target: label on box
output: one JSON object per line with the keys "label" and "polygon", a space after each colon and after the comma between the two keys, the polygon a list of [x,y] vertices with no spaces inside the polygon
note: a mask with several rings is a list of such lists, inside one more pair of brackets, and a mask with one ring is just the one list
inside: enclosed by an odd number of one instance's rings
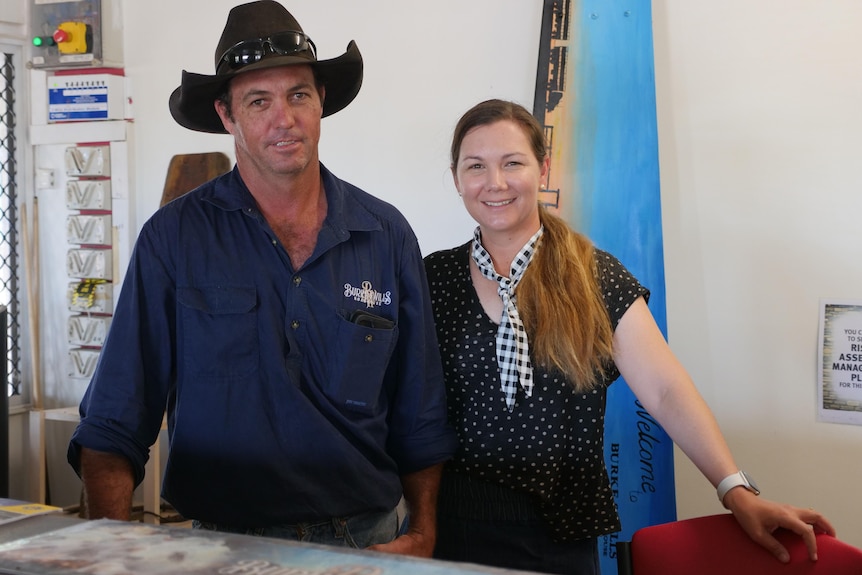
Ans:
{"label": "label on box", "polygon": [[[49,79],[49,121],[85,121],[115,119],[111,117],[109,105],[110,80],[103,75],[86,75],[82,76],[54,76]],[[113,99],[118,98],[119,94],[112,94]]]}

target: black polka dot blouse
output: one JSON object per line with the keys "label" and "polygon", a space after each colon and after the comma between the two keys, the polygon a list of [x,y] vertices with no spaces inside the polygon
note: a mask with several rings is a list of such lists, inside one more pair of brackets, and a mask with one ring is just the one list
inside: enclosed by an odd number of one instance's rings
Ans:
{"label": "black polka dot blouse", "polygon": [[[615,366],[609,366],[607,378],[590,393],[576,393],[563,375],[534,364],[534,390],[528,399],[519,386],[514,412],[507,411],[495,355],[495,337],[498,325],[485,314],[471,281],[469,262],[470,242],[459,247],[430,254],[425,260],[447,388],[449,419],[458,432],[460,446],[454,458],[448,463],[441,486],[439,512],[471,519],[501,520],[543,519],[553,540],[563,541],[594,537],[621,529],[604,463],[603,438],[607,387],[620,375]],[[648,298],[649,292],[610,253],[595,250],[605,302],[614,329],[629,306],[639,297]]]}

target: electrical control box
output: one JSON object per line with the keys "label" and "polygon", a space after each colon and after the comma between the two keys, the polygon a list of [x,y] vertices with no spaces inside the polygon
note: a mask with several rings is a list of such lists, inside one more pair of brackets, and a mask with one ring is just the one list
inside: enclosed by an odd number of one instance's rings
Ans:
{"label": "electrical control box", "polygon": [[118,3],[113,0],[106,0],[103,7],[102,0],[31,0],[30,30],[32,43],[32,58],[28,64],[33,68],[59,69],[69,67],[122,66],[122,32],[120,28],[119,18],[114,18],[109,12]]}

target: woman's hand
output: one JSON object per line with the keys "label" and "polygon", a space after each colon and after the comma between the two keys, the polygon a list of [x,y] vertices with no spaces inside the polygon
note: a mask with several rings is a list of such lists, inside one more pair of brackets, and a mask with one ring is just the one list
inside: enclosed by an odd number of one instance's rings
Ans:
{"label": "woman's hand", "polygon": [[826,518],[812,509],[804,509],[763,499],[743,488],[734,488],[726,494],[723,503],[733,514],[740,525],[752,539],[770,552],[780,561],[786,564],[789,560],[789,552],[772,534],[779,528],[787,529],[802,537],[808,550],[809,558],[813,561],[817,561],[817,552],[816,533],[824,533],[835,537],[835,530]]}

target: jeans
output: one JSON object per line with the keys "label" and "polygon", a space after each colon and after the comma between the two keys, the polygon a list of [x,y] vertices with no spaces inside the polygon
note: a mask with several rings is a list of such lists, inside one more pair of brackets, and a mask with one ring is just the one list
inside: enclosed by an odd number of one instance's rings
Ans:
{"label": "jeans", "polygon": [[244,528],[195,520],[191,523],[193,528],[230,533],[276,538],[327,545],[360,549],[377,544],[387,543],[395,539],[398,534],[399,527],[396,509],[384,512],[373,512],[344,517],[338,517],[319,521],[300,523],[291,525],[287,524],[256,528]]}
{"label": "jeans", "polygon": [[563,543],[554,542],[549,535],[547,527],[541,520],[523,521],[489,520],[469,520],[438,514],[438,533],[434,557],[443,560],[474,563],[503,568],[569,575],[599,575],[600,571],[598,550],[596,538]]}

